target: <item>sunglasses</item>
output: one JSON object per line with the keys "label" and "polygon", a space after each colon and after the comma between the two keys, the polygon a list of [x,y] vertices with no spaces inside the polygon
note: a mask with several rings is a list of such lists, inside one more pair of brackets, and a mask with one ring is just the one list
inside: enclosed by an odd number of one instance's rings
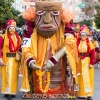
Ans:
{"label": "sunglasses", "polygon": [[88,36],[86,35],[80,35],[83,36]]}
{"label": "sunglasses", "polygon": [[10,27],[9,30],[15,30],[15,27]]}
{"label": "sunglasses", "polygon": [[79,35],[83,36],[87,36],[88,35],[84,32],[83,32]]}

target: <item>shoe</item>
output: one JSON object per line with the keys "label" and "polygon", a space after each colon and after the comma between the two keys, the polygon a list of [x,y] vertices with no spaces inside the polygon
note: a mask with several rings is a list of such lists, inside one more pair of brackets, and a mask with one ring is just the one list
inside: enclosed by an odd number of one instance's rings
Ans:
{"label": "shoe", "polygon": [[90,97],[87,97],[87,100],[94,100]]}
{"label": "shoe", "polygon": [[100,64],[100,63],[98,63],[97,68],[99,68]]}
{"label": "shoe", "polygon": [[98,63],[94,64],[95,69],[96,68],[98,64],[96,64]]}
{"label": "shoe", "polygon": [[17,95],[12,95],[13,98],[17,97],[15,96]]}
{"label": "shoe", "polygon": [[4,94],[4,97],[8,97],[8,95],[6,94]]}
{"label": "shoe", "polygon": [[7,100],[12,100],[12,95],[8,95],[7,98]]}
{"label": "shoe", "polygon": [[86,99],[86,97],[77,97],[77,99]]}

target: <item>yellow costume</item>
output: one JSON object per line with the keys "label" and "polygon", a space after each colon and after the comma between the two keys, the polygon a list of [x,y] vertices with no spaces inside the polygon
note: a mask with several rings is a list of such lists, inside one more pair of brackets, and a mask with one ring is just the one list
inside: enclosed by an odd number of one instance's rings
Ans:
{"label": "yellow costume", "polygon": [[[3,36],[4,41],[4,45],[2,49],[3,55],[3,61],[5,62],[6,66],[2,66],[1,68],[2,74],[2,86],[1,93],[6,94],[13,94],[13,95],[17,93],[18,85],[18,73],[19,65],[17,61],[16,60],[15,56],[13,57],[7,57],[7,54],[6,53],[12,54],[10,52],[8,46],[8,41],[7,34],[6,32]],[[15,47],[17,45],[16,40],[17,39],[13,37],[12,40],[13,40]],[[12,53],[13,55],[17,52],[13,52],[15,53]]]}
{"label": "yellow costume", "polygon": [[[72,28],[72,22],[71,24],[72,16],[73,14],[69,12],[70,13],[66,13],[66,10],[63,10],[62,7],[62,2],[57,2],[51,1],[53,2],[45,1],[47,2],[42,1],[40,2],[35,2],[36,7],[36,11],[37,12],[33,13],[37,15],[33,17],[33,20],[32,20],[31,16],[29,21],[28,17],[30,16],[27,16],[29,11],[22,14],[22,15],[26,15],[22,18],[26,18],[27,22],[28,30],[26,31],[25,32],[23,37],[22,54],[23,77],[22,82],[21,91],[26,92],[30,92],[30,80],[28,79],[31,75],[33,79],[31,81],[33,89],[35,90],[30,93],[36,92],[35,93],[45,94],[43,93],[50,94],[67,94],[67,93],[71,94],[72,91],[66,82],[67,78],[64,76],[66,76],[67,64],[66,66],[67,61],[67,57],[70,62],[70,65],[72,72],[73,70],[73,75],[71,74],[72,78],[74,76],[76,80],[77,71],[76,73],[76,67],[78,62],[77,47],[76,43],[75,34]],[[30,69],[32,73],[29,76],[29,69]],[[34,20],[35,17],[35,22],[31,22]],[[71,62],[71,61],[73,61],[73,65]],[[68,54],[65,57],[64,55]],[[31,15],[31,14],[32,13],[28,14]],[[50,68],[49,66],[47,65],[50,65]],[[26,97],[26,96],[27,95],[23,96]]]}
{"label": "yellow costume", "polygon": [[2,66],[1,69],[1,74],[2,82],[1,93],[5,94],[8,96],[8,100],[9,98],[10,100],[12,95],[16,95],[18,87],[18,75],[19,63],[16,59],[16,53],[19,49],[21,44],[21,40],[17,33],[15,29],[16,25],[16,22],[13,20],[11,19],[7,21],[7,28],[5,34],[3,34],[0,38],[1,43],[0,44],[0,65]]}
{"label": "yellow costume", "polygon": [[[92,53],[94,55],[94,47],[92,43],[92,42],[89,41],[90,51],[91,52],[82,59],[83,58],[79,58],[80,73],[80,75],[78,79],[79,83],[79,91],[77,92],[77,96],[81,97],[85,97],[92,96],[94,92],[94,68],[93,64],[91,69],[90,67],[91,61],[92,58],[92,61],[94,61],[94,56],[92,56]],[[82,54],[86,53],[88,48],[87,45],[86,41],[80,41],[80,43],[78,47],[78,52],[79,50],[80,54]],[[91,62],[93,63],[95,62]]]}
{"label": "yellow costume", "polygon": [[[23,75],[22,82],[21,91],[27,92],[31,90],[30,89],[28,77],[28,71],[27,67],[26,60],[28,57],[33,57],[36,61],[36,65],[41,67],[42,69],[43,63],[44,65],[46,51],[47,43],[47,39],[42,37],[38,34],[37,33],[36,29],[35,28],[33,34],[32,32],[31,41],[31,47],[23,47],[22,50],[22,56],[23,54],[22,59]],[[51,37],[50,40],[53,54],[54,53],[56,53],[59,48],[63,47],[64,42],[64,36],[63,37],[64,33],[63,26],[62,24],[58,32]],[[65,42],[66,54],[67,52],[69,61],[73,61],[73,63],[70,62],[71,68],[73,72],[75,78],[76,80],[76,73],[77,75],[76,68],[76,61],[75,61],[77,58],[77,54],[74,53],[78,51],[77,50],[73,52],[73,48],[72,50],[70,49],[74,47],[72,46],[74,45],[69,45]],[[33,82],[35,82],[34,85],[36,85],[35,89],[38,89],[36,88],[40,89],[40,88],[37,83],[39,83],[38,77],[39,77],[41,76],[43,72],[41,71],[36,70],[35,72],[33,69],[33,73],[35,81]],[[69,38],[65,40],[65,41],[69,41],[73,43],[70,44],[72,44],[76,42],[75,38],[71,37],[71,39],[69,36]],[[47,89],[48,92],[49,86]],[[50,77],[49,75],[49,79],[50,81]],[[59,41],[59,42],[56,41],[60,40]],[[39,76],[37,77],[36,77],[37,75]],[[51,83],[47,84],[49,85]],[[37,39],[38,37],[38,41]],[[42,42],[42,46],[41,44]],[[38,54],[37,52],[38,50]],[[42,56],[42,60],[41,58]],[[45,79],[44,81],[46,81]],[[62,38],[59,38],[60,37]],[[66,46],[67,45],[69,46]],[[40,47],[37,47],[38,46]],[[43,90],[42,91],[43,93]]]}
{"label": "yellow costume", "polygon": [[99,46],[98,41],[93,41],[95,42],[92,42],[94,46],[94,48],[99,48]]}

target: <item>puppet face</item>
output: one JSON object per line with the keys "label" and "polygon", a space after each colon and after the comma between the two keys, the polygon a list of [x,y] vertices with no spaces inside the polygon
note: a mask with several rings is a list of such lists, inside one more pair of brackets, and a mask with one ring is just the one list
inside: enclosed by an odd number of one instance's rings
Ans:
{"label": "puppet face", "polygon": [[35,23],[38,33],[47,38],[52,36],[52,35],[56,33],[56,32],[59,28],[60,27],[61,17],[62,3],[60,2],[48,2],[44,1],[46,2],[41,1],[39,2],[35,2],[36,6],[36,16]]}

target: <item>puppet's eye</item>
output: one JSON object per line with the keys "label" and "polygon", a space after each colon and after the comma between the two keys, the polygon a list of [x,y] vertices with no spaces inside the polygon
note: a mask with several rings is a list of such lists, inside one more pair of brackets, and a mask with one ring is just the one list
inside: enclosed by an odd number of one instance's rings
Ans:
{"label": "puppet's eye", "polygon": [[50,12],[54,15],[59,15],[61,13],[58,11],[52,11]]}
{"label": "puppet's eye", "polygon": [[45,12],[46,11],[37,11],[37,15],[43,15]]}

